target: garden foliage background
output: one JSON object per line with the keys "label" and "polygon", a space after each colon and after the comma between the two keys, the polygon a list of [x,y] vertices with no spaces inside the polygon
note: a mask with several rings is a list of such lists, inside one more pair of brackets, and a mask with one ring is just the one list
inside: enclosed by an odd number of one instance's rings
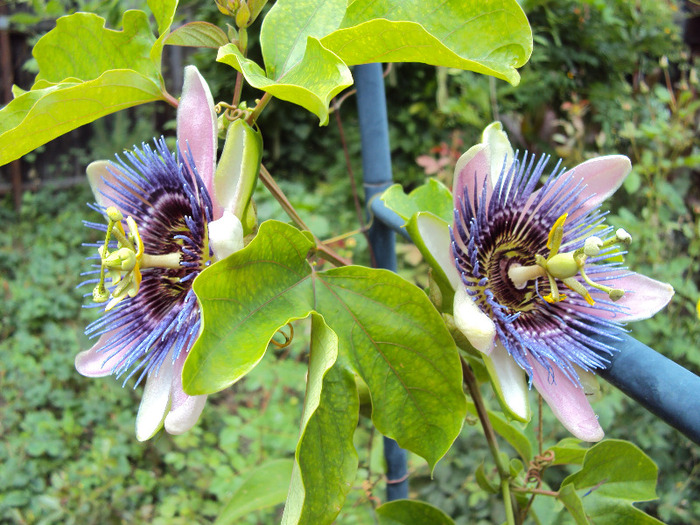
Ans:
{"label": "garden foliage background", "polygon": [[[132,430],[140,395],[112,379],[90,380],[80,377],[72,366],[75,354],[89,345],[82,331],[95,312],[81,309],[83,290],[76,289],[88,250],[80,245],[89,234],[80,221],[97,217],[84,205],[92,199],[86,182],[65,189],[55,184],[82,174],[86,164],[162,134],[173,135],[174,111],[164,105],[142,107],[105,118],[23,158],[23,180],[49,182],[24,194],[19,213],[6,191],[0,206],[0,524],[208,523],[215,518],[252,467],[272,458],[290,457],[296,444],[307,354],[304,323],[298,325],[292,346],[268,354],[262,364],[232,388],[211,398],[198,425],[183,437],[164,434],[146,443],[137,443]],[[698,374],[700,370],[700,291],[700,157],[697,47],[694,55],[682,38],[683,4],[667,0],[529,0],[522,2],[535,34],[535,49],[518,87],[471,73],[411,64],[391,67],[386,78],[395,179],[408,189],[432,175],[450,184],[451,165],[491,120],[501,119],[516,146],[561,157],[569,167],[592,155],[620,152],[631,157],[635,170],[610,203],[610,223],[628,230],[635,240],[628,261],[635,270],[673,284],[677,294],[667,309],[653,319],[630,327],[634,336]],[[273,103],[259,122],[266,141],[265,163],[319,238],[328,238],[359,227],[337,124],[318,129],[315,117],[294,106]],[[609,437],[629,439],[637,444],[659,464],[659,500],[645,504],[643,509],[669,523],[700,523],[700,453],[697,446],[604,383],[601,398],[594,406]],[[477,484],[475,473],[485,453],[478,430],[470,420],[454,447],[440,463],[431,482],[427,464],[411,457],[411,494],[439,506],[459,523],[496,523],[502,517]],[[81,9],[97,12],[118,28],[123,10],[144,5],[137,1],[38,0],[9,3],[12,37],[32,45],[58,16]],[[371,510],[383,496],[381,440],[363,417],[356,442],[362,466],[338,524],[373,523]],[[182,63],[198,63],[216,98],[229,72],[225,66],[199,63],[197,53],[183,59],[180,48],[165,48],[176,94]],[[338,109],[354,173],[361,178],[358,129],[353,97],[348,97]],[[413,246],[400,244],[401,274],[423,286],[426,270]],[[363,235],[355,235],[336,243],[340,252],[365,265],[369,262]],[[215,3],[182,2],[178,13],[219,22]],[[286,220],[280,208],[260,187],[257,194],[258,216]],[[253,513],[240,523],[273,523],[276,511]],[[546,410],[547,439],[566,436]],[[17,55],[24,73],[15,82],[32,78],[33,62]],[[9,171],[4,167],[1,181],[9,184]]]}

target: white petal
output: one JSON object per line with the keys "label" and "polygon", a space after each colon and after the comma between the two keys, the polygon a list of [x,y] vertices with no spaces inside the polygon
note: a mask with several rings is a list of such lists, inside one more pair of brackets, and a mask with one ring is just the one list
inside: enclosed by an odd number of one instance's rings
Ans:
{"label": "white petal", "polygon": [[453,289],[457,289],[462,286],[460,276],[457,270],[451,248],[451,239],[447,223],[431,214],[425,213],[419,213],[416,219],[416,223],[420,237],[419,241],[421,241],[449,281]]}
{"label": "white petal", "polygon": [[208,228],[209,240],[213,250],[216,261],[224,259],[233,253],[243,248],[243,229],[240,220],[228,210],[224,210],[223,215],[218,219],[209,223]]}
{"label": "white petal", "polygon": [[196,396],[187,396],[178,407],[170,411],[166,417],[164,423],[165,429],[168,433],[176,435],[182,434],[191,429],[198,420],[206,403],[208,395],[200,395]]}
{"label": "white petal", "polygon": [[[495,186],[502,172],[507,174],[514,159],[514,153],[506,133],[503,130],[501,122],[495,121],[485,128],[482,137],[482,142],[486,144],[489,150],[490,170],[491,181],[493,186]],[[504,161],[505,163],[505,172],[504,169]]]}
{"label": "white petal", "polygon": [[483,357],[484,361],[491,376],[497,395],[515,418],[524,422],[529,421],[531,416],[529,402],[529,393],[524,371],[509,354],[507,350],[498,340],[491,354]]}
{"label": "white petal", "polygon": [[468,294],[464,286],[460,285],[456,290],[454,302],[453,314],[456,326],[467,338],[474,348],[488,355],[493,350],[496,331],[495,326],[490,317],[479,308]]}
{"label": "white petal", "polygon": [[155,435],[162,426],[165,417],[170,407],[170,395],[173,376],[173,363],[170,355],[167,355],[164,360],[157,373],[153,373],[148,376],[136,420],[136,436],[139,441],[146,441]]}

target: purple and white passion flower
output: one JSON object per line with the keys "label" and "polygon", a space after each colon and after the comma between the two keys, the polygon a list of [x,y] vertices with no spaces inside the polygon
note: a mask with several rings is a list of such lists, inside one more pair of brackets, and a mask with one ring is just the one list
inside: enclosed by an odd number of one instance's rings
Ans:
{"label": "purple and white passion flower", "polygon": [[[87,173],[97,204],[95,208],[106,216],[108,224],[85,223],[105,233],[105,241],[98,244],[99,269],[92,270],[93,298],[100,303],[106,303],[102,316],[87,327],[86,335],[99,338],[92,348],[77,355],[75,362],[78,372],[89,377],[113,375],[127,379],[135,376],[137,385],[145,378],[145,388],[136,420],[136,437],[142,441],[151,438],[163,425],[170,434],[180,434],[190,429],[198,421],[207,396],[189,396],[183,390],[181,372],[188,353],[200,333],[201,323],[200,308],[192,288],[193,279],[206,267],[243,247],[243,229],[240,218],[241,202],[251,195],[241,196],[241,191],[216,166],[217,144],[217,122],[212,95],[205,81],[194,66],[185,68],[184,86],[177,113],[177,152],[171,153],[161,137],[152,148],[145,144],[113,162],[97,161],[88,166]],[[257,176],[257,168],[253,167],[251,177]],[[235,162],[236,155],[226,154]]]}
{"label": "purple and white passion flower", "polygon": [[432,216],[419,216],[417,224],[423,244],[454,290],[453,322],[485,360],[498,395],[510,415],[523,421],[530,419],[527,383],[534,385],[561,422],[574,436],[586,441],[599,441],[604,435],[583,388],[590,372],[605,366],[624,323],[650,317],[666,305],[674,293],[671,286],[632,272],[622,266],[619,245],[626,246],[632,241],[628,233],[606,226],[599,205],[619,187],[632,168],[628,158],[618,155],[593,158],[566,172],[558,163],[550,173],[545,170],[549,157],[516,156],[499,122],[485,129],[482,143],[471,148],[457,162],[453,188],[454,222],[451,228]]}

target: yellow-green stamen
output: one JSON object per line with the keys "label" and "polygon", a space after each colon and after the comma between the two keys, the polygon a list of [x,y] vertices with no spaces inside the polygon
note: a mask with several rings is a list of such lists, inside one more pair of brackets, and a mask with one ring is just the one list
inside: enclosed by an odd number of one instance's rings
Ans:
{"label": "yellow-green stamen", "polygon": [[623,229],[617,229],[615,236],[603,241],[594,235],[586,239],[582,248],[570,252],[558,253],[563,239],[564,226],[567,216],[566,212],[558,218],[553,225],[548,235],[547,246],[550,252],[547,258],[540,255],[535,255],[535,265],[525,267],[514,263],[508,271],[508,275],[514,286],[519,289],[524,288],[528,280],[533,280],[546,275],[550,286],[550,293],[542,297],[548,303],[554,303],[565,300],[566,296],[560,293],[556,280],[561,280],[567,287],[581,296],[592,306],[595,302],[586,288],[575,278],[578,274],[590,287],[606,292],[611,300],[616,301],[624,296],[624,290],[612,288],[593,282],[585,271],[585,264],[588,258],[596,256],[604,249],[617,244],[629,245],[632,237]]}
{"label": "yellow-green stamen", "polygon": [[[98,250],[101,261],[100,276],[99,281],[93,290],[93,301],[100,303],[110,301],[104,310],[109,311],[127,297],[134,297],[138,293],[142,279],[141,269],[148,268],[159,268],[176,269],[180,268],[181,256],[179,252],[159,255],[145,254],[143,242],[139,233],[136,221],[130,216],[126,218],[128,230],[128,235],[122,224],[123,216],[116,207],[108,207],[106,211],[108,223],[104,244]],[[116,286],[111,293],[106,289],[105,280],[107,271],[112,281],[112,286]],[[112,235],[117,241],[117,249],[109,252],[109,242]]]}

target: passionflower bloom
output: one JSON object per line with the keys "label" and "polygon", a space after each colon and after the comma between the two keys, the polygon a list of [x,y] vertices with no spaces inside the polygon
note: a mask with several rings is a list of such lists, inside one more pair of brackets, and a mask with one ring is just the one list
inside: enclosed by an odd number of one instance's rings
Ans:
{"label": "passionflower bloom", "polygon": [[604,435],[584,390],[590,371],[604,367],[625,322],[648,318],[666,305],[674,293],[671,286],[632,272],[622,266],[621,257],[632,238],[624,231],[605,226],[600,204],[618,188],[631,169],[629,158],[617,155],[592,159],[567,172],[558,165],[547,171],[548,157],[515,156],[499,122],[486,128],[482,142],[465,153],[457,163],[453,188],[454,224],[442,231],[425,223],[418,228],[431,236],[426,245],[455,291],[453,310],[455,325],[483,356],[499,395],[511,415],[524,421],[530,419],[526,375],[566,428],[579,439],[598,442]]}
{"label": "passionflower bloom", "polygon": [[106,216],[108,224],[86,224],[106,233],[104,242],[97,244],[100,264],[89,283],[96,284],[92,295],[97,302],[106,304],[103,315],[85,329],[89,337],[100,337],[92,347],[76,356],[76,369],[85,376],[98,377],[114,374],[127,380],[134,377],[136,385],[145,379],[145,388],[136,420],[136,435],[139,440],[150,439],[163,425],[168,433],[179,434],[189,429],[198,421],[207,396],[189,396],[183,391],[181,373],[185,358],[200,333],[200,310],[192,288],[193,279],[203,268],[243,247],[243,229],[240,221],[231,211],[233,204],[230,191],[218,196],[214,182],[217,142],[217,124],[212,96],[206,83],[195,67],[185,69],[184,87],[177,114],[177,152],[172,154],[161,137],[152,148],[145,144],[113,162],[99,161],[88,165],[87,175],[97,203],[96,208]]}

